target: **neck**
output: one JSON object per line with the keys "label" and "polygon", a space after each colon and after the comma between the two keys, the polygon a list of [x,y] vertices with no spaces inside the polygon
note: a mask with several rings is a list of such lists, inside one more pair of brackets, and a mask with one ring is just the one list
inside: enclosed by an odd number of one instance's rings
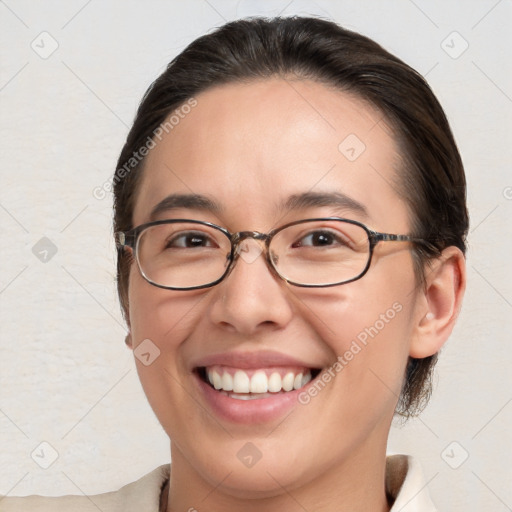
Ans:
{"label": "neck", "polygon": [[298,486],[285,488],[278,485],[276,491],[270,496],[254,499],[243,498],[230,492],[229,471],[226,472],[226,478],[215,486],[204,478],[193,468],[176,445],[171,442],[172,465],[167,512],[189,511],[226,512],[244,510],[244,512],[297,512],[305,510],[319,512],[365,512],[369,510],[377,512],[389,512],[390,508],[386,495],[385,486],[386,438],[383,443],[367,441],[358,453],[353,453],[341,462],[329,467],[306,482]]}

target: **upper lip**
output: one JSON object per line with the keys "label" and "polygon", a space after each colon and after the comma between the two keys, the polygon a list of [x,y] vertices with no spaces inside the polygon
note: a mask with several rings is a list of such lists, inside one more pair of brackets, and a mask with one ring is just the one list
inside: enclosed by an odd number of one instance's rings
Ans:
{"label": "upper lip", "polygon": [[263,351],[243,352],[231,351],[228,352],[213,354],[199,358],[192,363],[192,368],[205,367],[216,365],[220,365],[243,369],[253,369],[275,367],[292,367],[319,368],[319,366],[315,366],[308,362],[274,351]]}

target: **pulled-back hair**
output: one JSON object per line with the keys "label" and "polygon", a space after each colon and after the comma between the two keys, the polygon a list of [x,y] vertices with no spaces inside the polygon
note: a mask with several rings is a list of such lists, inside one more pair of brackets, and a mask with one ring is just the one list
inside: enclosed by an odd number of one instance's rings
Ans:
{"label": "pulled-back hair", "polygon": [[[465,239],[468,228],[465,175],[461,159],[445,114],[426,81],[413,69],[369,38],[343,28],[333,22],[309,17],[252,18],[233,21],[195,40],[173,59],[144,95],[118,161],[114,178],[114,231],[129,231],[132,227],[134,206],[145,160],[134,156],[153,139],[155,132],[171,113],[206,89],[228,83],[247,82],[275,77],[313,80],[357,96],[377,108],[393,130],[400,154],[400,168],[396,185],[409,208],[412,235],[429,240],[430,246],[414,245],[413,252],[418,286],[423,286],[429,262],[448,246],[455,246],[465,252]],[[437,358],[436,354],[422,359],[409,358],[397,412],[405,416],[417,413],[426,405],[430,396],[432,371]],[[130,256],[120,249],[117,264],[117,285],[123,313],[127,317]]]}

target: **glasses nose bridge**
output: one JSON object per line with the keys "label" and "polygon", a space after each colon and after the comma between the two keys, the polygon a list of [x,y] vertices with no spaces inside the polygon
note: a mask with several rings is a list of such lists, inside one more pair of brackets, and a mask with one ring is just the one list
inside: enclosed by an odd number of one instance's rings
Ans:
{"label": "glasses nose bridge", "polygon": [[235,251],[239,245],[244,241],[248,239],[252,239],[263,242],[267,245],[269,237],[270,235],[256,231],[243,231],[232,234],[231,240]]}
{"label": "glasses nose bridge", "polygon": [[251,239],[257,241],[262,250],[262,252],[266,253],[270,235],[256,231],[242,231],[233,234],[231,240],[233,248],[233,253],[237,255],[242,251],[240,245],[245,241]]}
{"label": "glasses nose bridge", "polygon": [[[232,252],[234,256],[234,260],[236,260],[240,257],[247,262],[251,263],[259,256],[263,253],[265,260],[268,260],[268,246],[271,238],[270,235],[256,231],[243,231],[232,234],[231,238],[232,246]],[[240,244],[250,239],[256,240],[259,250],[253,251],[249,248],[245,248]]]}

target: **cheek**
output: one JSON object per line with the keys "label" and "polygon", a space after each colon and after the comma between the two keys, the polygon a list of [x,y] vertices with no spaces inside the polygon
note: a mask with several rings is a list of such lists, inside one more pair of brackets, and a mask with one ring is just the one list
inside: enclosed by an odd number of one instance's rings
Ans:
{"label": "cheek", "polygon": [[185,367],[182,360],[180,346],[190,335],[197,324],[201,306],[201,301],[204,295],[197,292],[180,292],[161,289],[148,283],[136,272],[132,272],[129,293],[130,326],[136,365],[140,380],[151,403],[157,397],[172,394],[173,382],[184,377]]}
{"label": "cheek", "polygon": [[354,367],[369,368],[373,366],[401,365],[400,361],[407,357],[409,341],[412,327],[411,320],[412,307],[410,303],[395,295],[388,297],[381,296],[378,301],[374,300],[367,300],[359,301],[348,294],[342,297],[321,300],[322,306],[314,307],[311,301],[307,303],[315,313],[310,320],[314,325],[315,330],[337,356],[341,356]]}
{"label": "cheek", "polygon": [[409,345],[413,330],[414,294],[414,276],[411,265],[403,266],[401,272],[375,272],[358,281],[305,300],[310,310],[309,321],[323,341],[337,357],[330,369],[335,376],[333,390],[352,413],[366,415],[389,410],[390,406],[398,400],[403,382],[405,368],[408,359]]}
{"label": "cheek", "polygon": [[143,340],[148,338],[158,345],[161,351],[168,353],[178,346],[188,335],[195,325],[201,302],[205,295],[205,291],[184,292],[161,289],[146,282],[137,271],[132,271],[130,276],[129,303],[130,325],[134,344],[134,348]]}
{"label": "cheek", "polygon": [[187,378],[186,371],[180,348],[197,325],[204,293],[194,292],[175,292],[158,288],[146,282],[136,271],[130,275],[129,301],[130,323],[136,367],[142,387],[153,410],[169,436],[180,435],[186,428],[186,417],[190,412],[190,398],[179,383]]}

